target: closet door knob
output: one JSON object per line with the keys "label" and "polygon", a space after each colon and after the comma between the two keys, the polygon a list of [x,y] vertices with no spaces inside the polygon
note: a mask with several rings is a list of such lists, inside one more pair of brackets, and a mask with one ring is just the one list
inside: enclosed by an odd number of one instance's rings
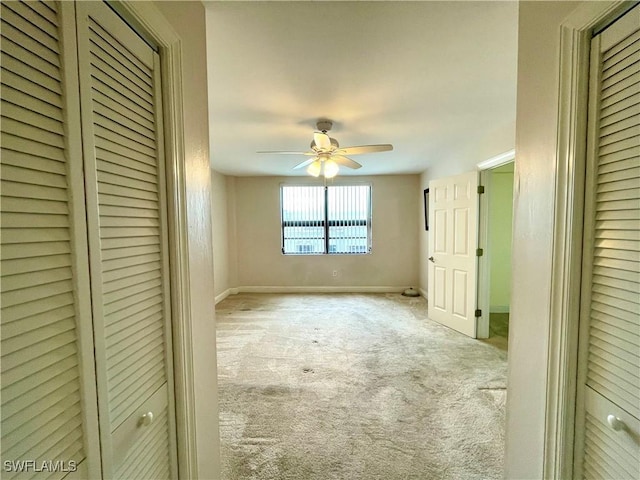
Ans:
{"label": "closet door knob", "polygon": [[427,259],[430,261],[434,263],[435,263],[434,257],[432,256],[431,256]]}
{"label": "closet door knob", "polygon": [[154,416],[152,412],[146,412],[140,419],[140,424],[144,426],[148,426],[149,425],[153,422]]}
{"label": "closet door knob", "polygon": [[619,418],[614,415],[611,414],[607,416],[607,421],[613,430],[617,431],[621,430],[625,428],[625,423]]}

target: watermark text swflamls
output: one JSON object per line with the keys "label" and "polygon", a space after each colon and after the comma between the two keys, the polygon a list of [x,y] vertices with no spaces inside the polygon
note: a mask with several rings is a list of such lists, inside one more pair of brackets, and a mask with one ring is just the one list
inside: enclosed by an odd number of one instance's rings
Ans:
{"label": "watermark text swflamls", "polygon": [[33,460],[5,460],[3,463],[3,470],[6,472],[16,472],[20,473],[33,472],[37,473],[44,472],[60,472],[65,473],[77,471],[78,467],[77,462],[73,460],[66,461],[62,460],[45,460],[41,461]]}

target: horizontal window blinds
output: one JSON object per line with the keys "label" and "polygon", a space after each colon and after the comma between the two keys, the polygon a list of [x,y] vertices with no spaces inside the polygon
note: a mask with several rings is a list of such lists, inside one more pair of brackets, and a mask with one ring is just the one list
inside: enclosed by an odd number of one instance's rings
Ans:
{"label": "horizontal window blinds", "polygon": [[[85,457],[78,324],[80,319],[74,287],[77,270],[74,260],[74,231],[69,174],[69,159],[61,49],[61,29],[57,3],[51,2],[1,2],[2,29],[2,84],[1,88],[2,128],[1,202],[2,218],[1,249],[2,296],[1,333],[2,445],[3,478],[12,478],[18,474],[7,470],[5,462],[36,461],[38,466],[47,461],[63,461],[66,469],[72,461],[80,464]],[[60,467],[54,471],[40,474],[39,478],[61,478],[67,473]]]}

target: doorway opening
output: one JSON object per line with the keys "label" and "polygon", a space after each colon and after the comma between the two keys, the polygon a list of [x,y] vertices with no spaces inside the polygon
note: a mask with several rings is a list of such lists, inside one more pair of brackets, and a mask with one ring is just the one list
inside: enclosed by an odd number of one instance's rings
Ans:
{"label": "doorway opening", "polygon": [[508,155],[504,155],[499,162],[480,164],[480,183],[485,189],[480,201],[479,241],[482,251],[478,264],[478,307],[481,314],[478,321],[478,338],[501,337],[508,338],[511,289],[511,255],[513,212],[514,160],[513,151]]}

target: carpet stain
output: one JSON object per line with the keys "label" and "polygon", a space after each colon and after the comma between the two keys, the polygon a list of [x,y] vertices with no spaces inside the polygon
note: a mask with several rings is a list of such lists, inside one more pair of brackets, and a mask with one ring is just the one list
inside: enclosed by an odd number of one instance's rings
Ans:
{"label": "carpet stain", "polygon": [[257,479],[272,480],[382,479],[387,480],[414,479],[502,479],[504,448],[504,413],[506,397],[506,353],[504,341],[481,342],[466,337],[427,319],[424,299],[391,294],[240,294],[226,298],[217,308],[220,420],[223,480]]}

